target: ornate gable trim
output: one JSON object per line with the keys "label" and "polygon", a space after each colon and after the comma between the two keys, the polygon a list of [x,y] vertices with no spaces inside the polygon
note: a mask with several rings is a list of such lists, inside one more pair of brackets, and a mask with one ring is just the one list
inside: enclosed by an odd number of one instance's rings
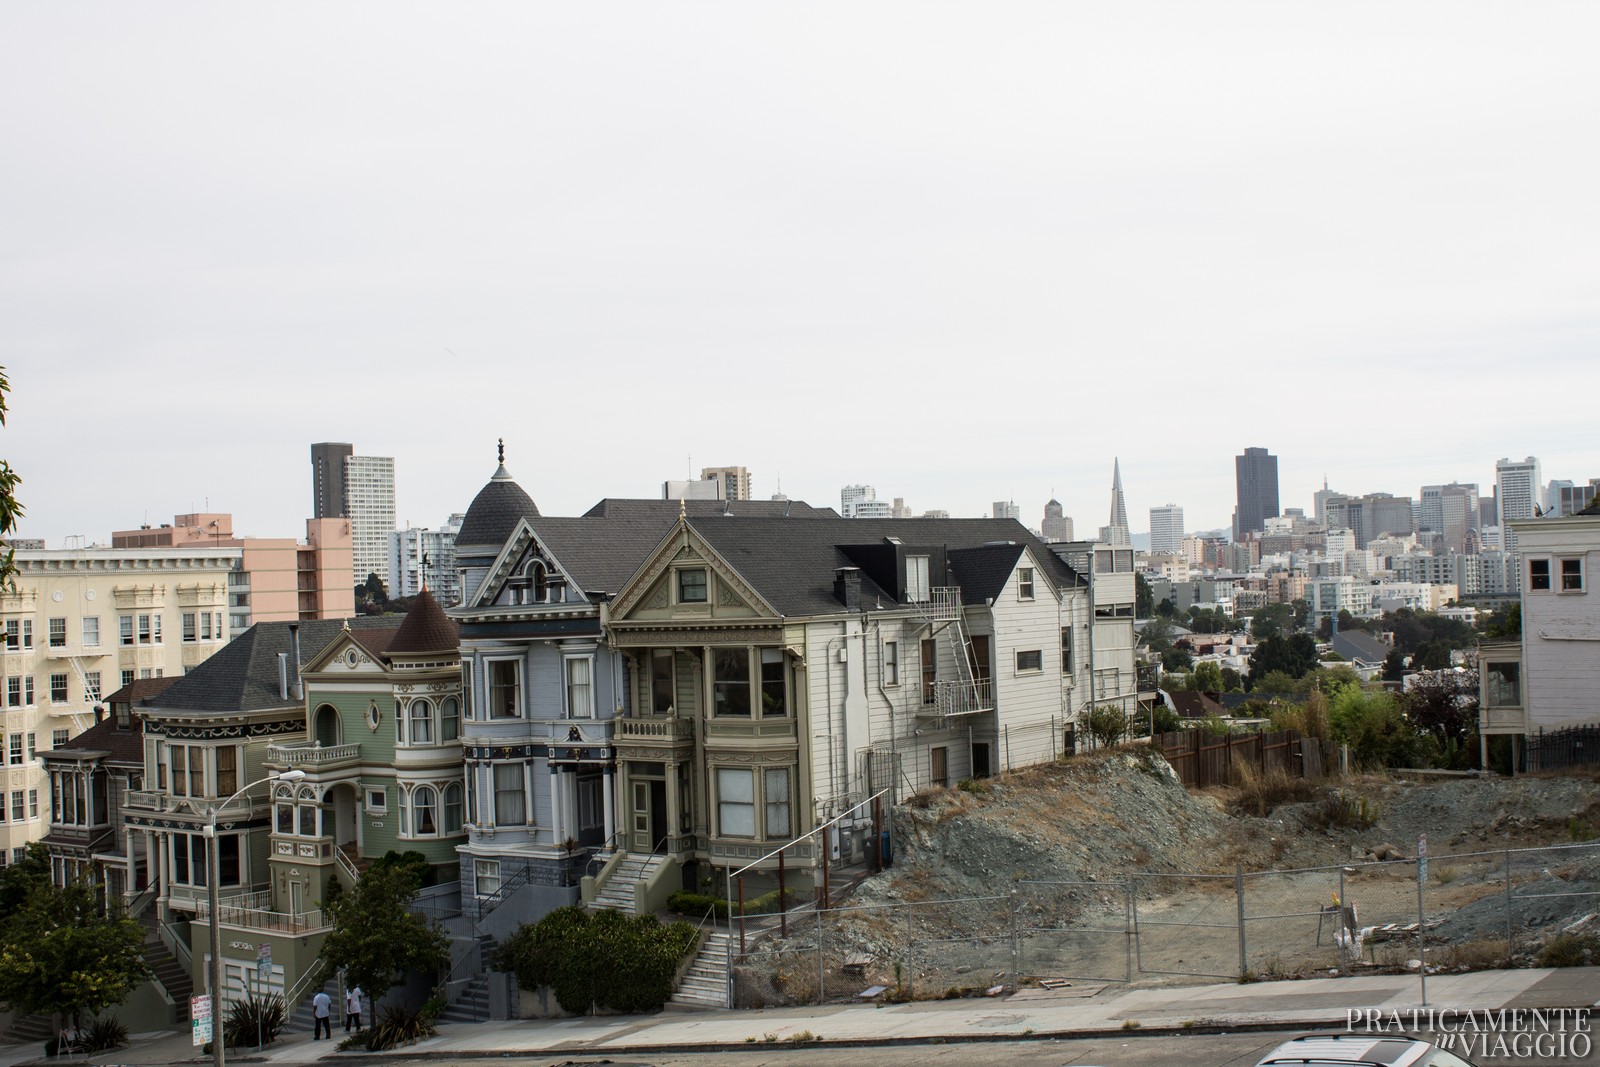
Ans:
{"label": "ornate gable trim", "polygon": [[781,614],[744,579],[734,567],[697,534],[689,522],[681,521],[663,539],[645,562],[625,584],[615,600],[610,614],[613,620],[622,621],[633,611],[674,563],[687,560],[705,564],[717,578],[720,585],[734,593],[742,605],[774,619],[781,618]]}

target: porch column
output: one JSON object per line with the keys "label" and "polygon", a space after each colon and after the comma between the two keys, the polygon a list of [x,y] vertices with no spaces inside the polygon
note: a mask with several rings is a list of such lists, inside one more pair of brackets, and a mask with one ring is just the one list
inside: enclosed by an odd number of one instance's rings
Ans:
{"label": "porch column", "polygon": [[[668,824],[665,828],[665,835],[669,841],[677,832],[676,828],[680,823],[680,814],[678,806],[678,782],[677,765],[669,761],[666,765],[666,816]],[[670,842],[667,852],[671,853]]]}
{"label": "porch column", "polygon": [[549,766],[550,778],[550,791],[552,814],[552,842],[553,846],[559,847],[566,837],[561,799],[561,780],[559,770],[552,762]]}
{"label": "porch column", "polygon": [[608,765],[603,772],[603,817],[606,847],[615,847],[614,837],[617,831],[615,820],[614,791],[615,785],[613,769]]}

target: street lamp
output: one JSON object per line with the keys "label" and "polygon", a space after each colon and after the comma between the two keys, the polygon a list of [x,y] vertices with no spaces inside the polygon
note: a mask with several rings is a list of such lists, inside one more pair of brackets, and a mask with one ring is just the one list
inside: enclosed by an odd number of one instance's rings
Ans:
{"label": "street lamp", "polygon": [[220,874],[219,851],[216,838],[218,812],[255,786],[269,782],[299,782],[307,776],[304,770],[293,769],[277,774],[273,774],[249,783],[221,802],[208,808],[204,836],[207,841],[207,877],[211,954],[209,969],[210,973],[213,1063],[217,1067],[224,1067],[225,1057],[223,1034],[220,1024],[221,967],[218,883]]}

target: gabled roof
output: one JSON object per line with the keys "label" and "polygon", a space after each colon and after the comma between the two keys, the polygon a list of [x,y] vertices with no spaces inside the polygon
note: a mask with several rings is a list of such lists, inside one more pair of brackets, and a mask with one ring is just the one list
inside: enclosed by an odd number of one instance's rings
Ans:
{"label": "gabled roof", "polygon": [[387,643],[387,651],[389,655],[455,651],[460,647],[459,627],[446,617],[436,599],[424,588],[418,595],[398,628]]}
{"label": "gabled roof", "polygon": [[1023,544],[1012,542],[967,549],[952,549],[949,553],[949,561],[964,604],[982,604],[999,596],[1025,550]]}
{"label": "gabled roof", "polygon": [[[280,692],[279,653],[290,654],[291,685],[297,665],[292,660],[290,626],[299,626],[300,663],[308,663],[344,630],[347,620],[308,620],[297,624],[282,622],[258,622],[180,678],[163,693],[134,702],[134,710],[234,713],[285,707],[297,703],[292,696],[285,701]],[[367,631],[395,631],[400,621],[392,616],[359,616],[347,622],[360,639],[368,637]]]}
{"label": "gabled roof", "polygon": [[716,515],[806,518],[818,517],[839,518],[838,513],[830,508],[817,508],[802,501],[718,500],[693,499],[679,500],[640,498],[604,498],[583,515],[590,518],[639,518],[662,515],[675,520],[682,509],[688,516]]}
{"label": "gabled roof", "polygon": [[1344,657],[1348,661],[1359,661],[1367,663],[1382,663],[1392,649],[1387,643],[1362,631],[1342,631],[1333,636],[1331,643],[1333,651]]}
{"label": "gabled roof", "polygon": [[108,762],[124,764],[143,764],[143,721],[138,717],[133,715],[129,727],[117,728],[113,716],[105,718],[65,744],[54,748],[46,756],[56,753],[67,755],[83,752],[106,752]]}
{"label": "gabled roof", "polygon": [[1215,715],[1221,716],[1224,710],[1223,706],[1214,694],[1192,691],[1166,691],[1167,697],[1176,714],[1185,719],[1197,719]]}

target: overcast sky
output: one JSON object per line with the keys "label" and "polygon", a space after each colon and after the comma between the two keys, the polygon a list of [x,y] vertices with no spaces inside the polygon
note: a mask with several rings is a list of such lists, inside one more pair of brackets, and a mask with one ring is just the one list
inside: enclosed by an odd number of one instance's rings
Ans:
{"label": "overcast sky", "polygon": [[240,533],[301,536],[311,508],[309,443],[336,439],[396,460],[399,519],[430,527],[465,507],[495,468],[495,438],[506,438],[509,467],[546,514],[576,514],[603,496],[658,496],[661,482],[708,464],[747,465],[756,490],[834,506],[846,482],[969,517],[1009,498],[1035,526],[1053,490],[1083,532],[1107,522],[1112,461],[1119,456],[1132,527],[1146,530],[1150,505],[1181,503],[1191,530],[1229,523],[1235,453],[1254,444],[1279,454],[1283,505],[1307,507],[1325,472],[1336,490],[1414,494],[1420,484],[1458,479],[1490,487],[1497,457],[1539,456],[1546,479],[1600,476],[1593,410],[1600,373],[1600,63],[1600,4],[1418,3],[166,4],[15,2],[0,6],[0,354],[13,386],[0,452],[22,476],[23,536],[90,538],[191,510],[232,511]]}

